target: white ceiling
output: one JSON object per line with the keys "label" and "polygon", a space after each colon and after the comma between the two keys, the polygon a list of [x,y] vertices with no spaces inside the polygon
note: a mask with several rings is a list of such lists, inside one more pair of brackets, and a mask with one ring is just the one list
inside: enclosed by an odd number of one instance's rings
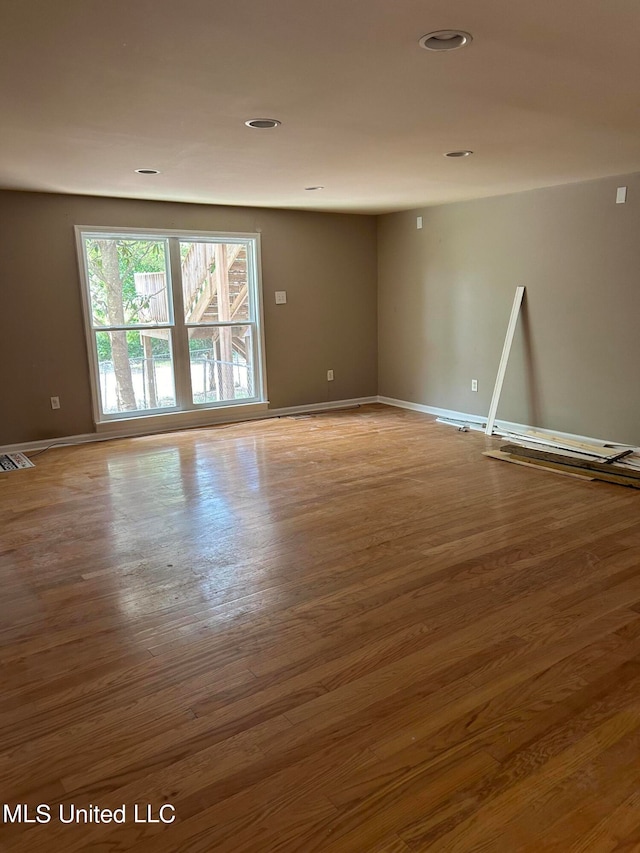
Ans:
{"label": "white ceiling", "polygon": [[[365,212],[380,212],[503,193],[640,170],[640,2],[634,0],[203,0],[0,0],[0,186],[5,188],[155,199]],[[425,32],[453,28],[470,31],[475,39],[469,47],[449,53],[423,51],[417,41]],[[264,116],[279,118],[283,126],[271,131],[250,130],[244,120]],[[472,148],[474,157],[450,161],[444,151]],[[161,169],[159,176],[142,178],[132,171],[140,166]],[[303,187],[319,184],[326,189],[310,194]]]}

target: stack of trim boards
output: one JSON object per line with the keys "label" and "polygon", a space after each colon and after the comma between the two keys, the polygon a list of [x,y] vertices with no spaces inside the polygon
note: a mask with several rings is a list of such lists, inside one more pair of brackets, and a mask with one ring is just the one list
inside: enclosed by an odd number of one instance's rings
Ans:
{"label": "stack of trim boards", "polygon": [[604,443],[588,443],[546,434],[532,430],[525,433],[505,432],[497,433],[510,442],[497,451],[488,451],[484,455],[502,460],[550,470],[559,473],[585,479],[594,479],[640,489],[640,451],[632,446]]}

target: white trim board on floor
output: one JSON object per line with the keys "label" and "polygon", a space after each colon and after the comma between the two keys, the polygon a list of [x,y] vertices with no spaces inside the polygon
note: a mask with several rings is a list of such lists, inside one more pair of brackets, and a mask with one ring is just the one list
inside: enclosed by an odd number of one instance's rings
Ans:
{"label": "white trim board on floor", "polygon": [[[437,417],[479,425],[486,424],[487,418],[482,415],[472,414],[409,402],[379,395],[378,401],[384,404],[401,408],[433,415]],[[624,447],[632,447],[632,445],[612,441],[612,440],[542,428],[537,426],[513,422],[498,419],[494,422],[496,427],[504,431],[523,432],[534,430],[542,434],[575,440],[587,443],[606,443],[618,445]],[[499,437],[494,432],[494,437]]]}
{"label": "white trim board on floor", "polygon": [[100,432],[74,435],[13,444],[0,447],[0,454],[19,452],[31,452],[50,448],[113,440],[120,438],[130,438],[181,431],[187,429],[204,429],[213,426],[284,417],[292,415],[323,412],[380,402],[377,396],[370,396],[274,409],[258,412],[252,415],[245,413],[235,417],[225,416],[205,422],[189,423],[153,430],[148,427],[135,429],[135,421],[131,421],[131,430],[110,433]]}

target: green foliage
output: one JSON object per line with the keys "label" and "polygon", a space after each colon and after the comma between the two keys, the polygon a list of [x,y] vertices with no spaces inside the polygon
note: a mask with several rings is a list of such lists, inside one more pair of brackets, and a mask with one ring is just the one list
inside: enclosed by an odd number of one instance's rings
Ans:
{"label": "green foliage", "polygon": [[[98,325],[111,325],[113,320],[109,316],[109,299],[122,302],[126,323],[145,322],[144,312],[149,306],[151,297],[142,295],[136,291],[135,273],[166,273],[166,244],[164,240],[113,239],[106,238],[86,238],[86,251],[90,282],[92,308],[94,320]],[[142,336],[137,330],[130,330],[126,334],[130,359],[142,358],[144,354]],[[106,332],[98,332],[96,337],[99,362],[112,361],[111,336]],[[157,357],[169,356],[168,340],[152,338],[152,354]],[[106,242],[105,251],[114,245],[117,253],[117,274],[108,266],[108,260],[103,255],[103,246]]]}
{"label": "green foliage", "polygon": [[111,361],[112,355],[110,337],[108,333],[104,332],[98,332],[96,335],[96,339],[98,355],[98,362]]}
{"label": "green foliage", "polygon": [[212,351],[213,347],[211,338],[190,338],[189,343],[189,349],[192,354],[200,354],[207,351]]}
{"label": "green foliage", "polygon": [[[96,337],[98,356],[99,363],[112,361],[112,354],[110,332],[96,332]],[[142,336],[139,331],[135,331],[126,332],[128,349],[130,359],[144,358],[144,353]],[[169,340],[151,337],[151,347],[152,357],[159,359],[165,358],[169,360],[171,354]]]}
{"label": "green foliage", "polygon": [[[138,294],[135,285],[135,273],[166,273],[166,243],[162,240],[143,240],[87,238],[85,242],[90,284],[92,308],[94,319],[97,325],[111,325],[108,309],[108,288],[116,286],[121,292],[121,297],[126,323],[144,322],[143,312],[149,305],[150,297]],[[101,243],[107,240],[115,245],[117,250],[119,282],[110,282],[105,269]]]}

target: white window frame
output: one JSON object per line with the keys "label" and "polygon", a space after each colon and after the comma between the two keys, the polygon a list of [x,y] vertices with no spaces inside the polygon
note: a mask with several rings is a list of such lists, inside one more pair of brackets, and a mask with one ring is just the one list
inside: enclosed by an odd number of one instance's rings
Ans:
{"label": "white window frame", "polygon": [[[266,376],[263,299],[262,290],[260,233],[228,232],[75,225],[75,231],[81,286],[83,313],[87,345],[94,423],[98,429],[108,429],[133,421],[137,424],[148,420],[150,427],[169,427],[174,424],[206,423],[224,419],[215,417],[215,413],[254,416],[268,407]],[[129,325],[125,327],[96,327],[93,322],[89,274],[85,249],[85,237],[97,236],[117,238],[122,237],[166,241],[168,311],[171,319],[167,324],[156,324],[151,328],[169,328],[173,360],[176,406],[105,414],[102,410],[96,332],[123,328],[134,331],[138,328],[149,328],[149,324]],[[249,294],[249,319],[201,324],[185,323],[179,243],[186,242],[247,243],[247,275]],[[253,361],[254,397],[203,403],[193,403],[191,383],[188,328],[214,326],[251,326],[253,330]]]}

